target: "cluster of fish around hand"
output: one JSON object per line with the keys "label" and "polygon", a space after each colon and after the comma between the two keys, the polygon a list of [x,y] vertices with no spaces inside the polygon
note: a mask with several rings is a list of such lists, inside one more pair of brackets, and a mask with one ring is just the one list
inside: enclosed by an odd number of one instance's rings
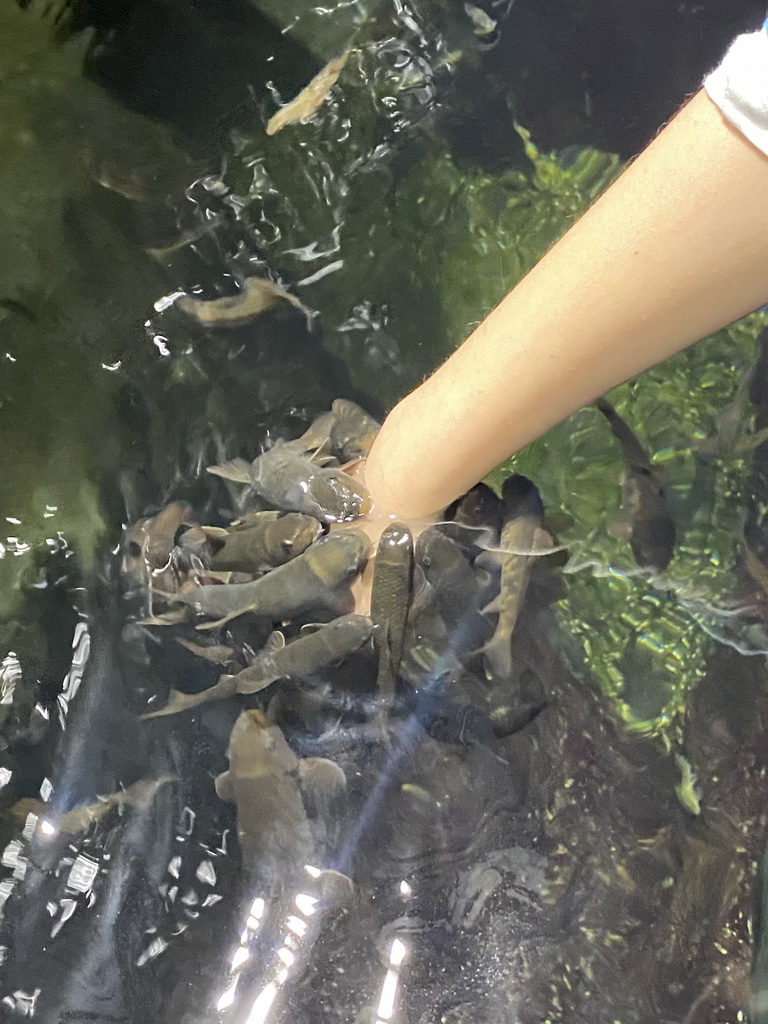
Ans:
{"label": "cluster of fish around hand", "polygon": [[[379,426],[354,403],[338,399],[298,440],[278,443],[251,463],[237,459],[208,471],[242,486],[237,517],[226,526],[198,525],[188,505],[175,501],[151,519],[139,521],[128,530],[124,566],[130,574],[142,573],[154,607],[142,625],[171,627],[174,639],[190,652],[223,669],[217,682],[196,694],[172,689],[164,706],[146,712],[144,719],[164,718],[214,700],[242,695],[245,705],[229,739],[230,770],[217,780],[218,796],[236,803],[240,843],[245,865],[294,859],[309,843],[305,816],[297,811],[290,834],[294,852],[271,850],[264,824],[279,781],[283,811],[291,803],[329,806],[345,785],[343,770],[323,757],[297,758],[282,732],[287,709],[293,720],[312,691],[349,685],[336,674],[349,659],[362,656],[369,680],[357,680],[358,695],[367,688],[368,736],[388,743],[402,717],[415,714],[432,738],[451,743],[481,742],[489,746],[533,717],[515,689],[512,638],[533,563],[552,543],[542,528],[543,508],[536,486],[517,474],[505,482],[501,498],[481,483],[448,511],[446,521],[426,528],[415,540],[406,524],[394,522],[382,534],[375,553],[370,615],[356,614],[350,586],[369,560],[369,539],[353,526],[329,531],[330,525],[362,518],[370,507],[370,495],[345,469],[369,452]],[[336,737],[344,728],[341,698],[328,720]],[[262,629],[257,643],[248,627]]]}

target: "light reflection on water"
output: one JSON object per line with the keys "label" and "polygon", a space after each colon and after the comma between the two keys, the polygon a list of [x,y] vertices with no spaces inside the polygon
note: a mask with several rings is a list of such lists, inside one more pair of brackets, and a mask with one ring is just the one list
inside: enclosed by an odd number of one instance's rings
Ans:
{"label": "light reflection on water", "polygon": [[[673,723],[661,741],[628,731],[567,648],[547,569],[539,574],[518,628],[520,676],[536,690],[538,716],[497,741],[478,733],[466,709],[474,691],[466,678],[445,680],[451,653],[415,668],[415,705],[406,704],[386,740],[366,728],[365,656],[329,684],[348,690],[327,731],[297,722],[285,734],[296,749],[339,759],[349,781],[349,806],[325,826],[317,845],[327,856],[306,866],[301,889],[243,875],[233,809],[216,798],[212,779],[226,768],[225,750],[237,710],[231,702],[151,728],[136,721],[150,699],[177,681],[209,685],[202,669],[147,628],[123,632],[137,614],[135,582],[119,575],[116,527],[180,496],[219,521],[233,494],[194,481],[206,465],[240,452],[253,457],[267,439],[290,436],[341,393],[386,404],[420,378],[449,347],[443,304],[424,285],[428,238],[410,238],[404,250],[389,219],[411,170],[427,158],[435,176],[445,171],[439,142],[439,106],[448,103],[460,47],[471,57],[472,24],[441,15],[433,21],[429,4],[382,4],[361,26],[355,55],[339,88],[308,124],[265,140],[261,132],[269,111],[260,98],[245,102],[223,124],[218,164],[192,180],[179,146],[161,133],[157,145],[178,179],[160,187],[146,169],[86,159],[99,188],[89,179],[81,204],[109,223],[138,222],[115,233],[112,258],[128,282],[123,299],[92,279],[95,264],[71,223],[73,310],[104,306],[102,334],[128,333],[75,357],[74,385],[57,381],[75,421],[87,395],[99,441],[124,430],[123,448],[108,445],[81,480],[82,438],[67,435],[67,417],[47,431],[75,452],[74,467],[53,450],[33,465],[52,488],[34,491],[31,508],[10,508],[0,559],[32,567],[30,607],[7,599],[22,624],[1,633],[0,710],[7,736],[0,788],[9,792],[2,864],[2,1002],[14,1018],[142,1022],[355,1020],[356,1024],[711,1019],[742,1013],[754,862],[763,842],[766,759],[759,723],[764,719],[762,622],[746,619],[708,577],[703,591],[692,590],[689,576],[652,579],[629,566],[624,548],[616,562],[587,531],[570,547],[565,575],[605,575],[609,602],[625,603],[616,698],[628,700],[628,677],[657,672],[662,657],[667,682],[647,716]],[[253,274],[269,277],[323,315],[306,319],[294,307],[256,326],[207,331],[177,308],[189,296],[232,297]],[[77,315],[36,327],[19,311],[6,361],[14,367],[31,336],[51,369]],[[425,321],[406,324],[409,305],[379,286],[418,241],[421,278],[413,271]],[[566,623],[580,617],[582,651],[600,658],[600,615],[566,601]],[[36,657],[63,596],[68,614],[53,669]],[[591,422],[582,432],[586,462],[619,467]],[[350,877],[354,891],[342,906],[323,889],[324,868]],[[436,738],[434,709],[461,704],[466,720]],[[731,566],[708,537],[690,547],[716,573]],[[308,20],[362,12],[358,3],[315,9]],[[67,813],[89,807],[86,826],[68,829]],[[160,783],[146,800],[130,788],[146,779]],[[33,393],[42,410],[53,405],[45,382]],[[416,180],[420,206],[429,206],[430,183]],[[722,684],[738,678],[739,701]],[[697,801],[678,796],[688,780]],[[467,655],[460,629],[449,638]]]}

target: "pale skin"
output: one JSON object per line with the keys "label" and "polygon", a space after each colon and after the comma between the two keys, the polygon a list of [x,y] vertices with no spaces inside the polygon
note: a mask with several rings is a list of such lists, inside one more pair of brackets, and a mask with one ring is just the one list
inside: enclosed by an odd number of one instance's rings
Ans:
{"label": "pale skin", "polygon": [[366,527],[374,538],[392,518],[414,522],[433,516],[509,456],[581,406],[622,381],[768,302],[768,159],[729,124],[702,90],[454,353],[429,379],[394,407],[381,429],[365,468],[366,483],[374,499],[374,515]]}

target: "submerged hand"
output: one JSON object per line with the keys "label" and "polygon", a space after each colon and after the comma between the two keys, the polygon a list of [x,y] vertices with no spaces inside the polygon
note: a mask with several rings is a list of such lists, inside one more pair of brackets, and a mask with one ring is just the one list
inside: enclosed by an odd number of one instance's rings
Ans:
{"label": "submerged hand", "polygon": [[[352,587],[352,591],[355,602],[355,611],[361,614],[370,614],[371,594],[376,548],[383,532],[392,522],[401,522],[408,526],[415,540],[424,529],[439,519],[437,515],[414,518],[401,515],[396,509],[388,508],[378,497],[375,491],[371,491],[373,505],[368,514],[353,520],[332,524],[331,532],[352,528],[358,530],[366,535],[370,543],[369,559],[364,571],[355,581]],[[366,473],[366,461],[362,460],[353,467],[347,470],[349,474],[367,486]]]}

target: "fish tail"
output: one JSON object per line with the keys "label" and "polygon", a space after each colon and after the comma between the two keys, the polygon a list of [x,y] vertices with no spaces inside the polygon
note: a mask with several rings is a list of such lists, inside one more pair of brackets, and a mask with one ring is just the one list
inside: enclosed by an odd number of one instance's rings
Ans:
{"label": "fish tail", "polygon": [[241,458],[236,458],[220,465],[214,465],[207,467],[207,471],[213,475],[219,476],[225,479],[240,483],[251,483],[251,464]]}
{"label": "fish tail", "polygon": [[494,682],[501,680],[507,680],[511,678],[513,670],[512,645],[510,635],[494,636],[482,649],[484,669],[486,677],[489,681]]}

